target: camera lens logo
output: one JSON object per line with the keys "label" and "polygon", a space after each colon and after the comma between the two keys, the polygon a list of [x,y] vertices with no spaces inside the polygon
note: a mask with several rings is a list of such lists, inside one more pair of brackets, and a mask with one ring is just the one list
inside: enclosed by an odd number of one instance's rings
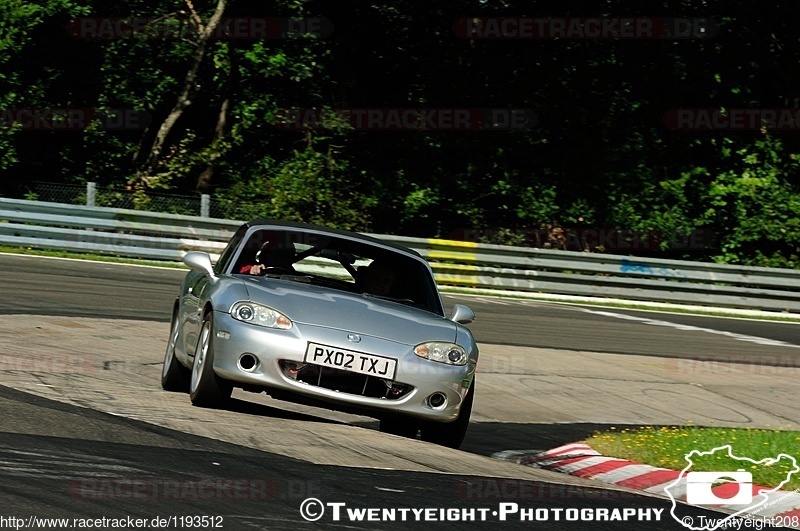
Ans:
{"label": "camera lens logo", "polygon": [[[687,485],[686,498],[687,503],[705,505],[705,504],[728,505],[748,504],[752,502],[752,473],[740,469],[736,472],[689,472],[686,476]],[[730,479],[730,482],[738,484],[738,490],[736,494],[730,497],[722,498],[716,495],[712,490],[715,483],[723,482]]]}

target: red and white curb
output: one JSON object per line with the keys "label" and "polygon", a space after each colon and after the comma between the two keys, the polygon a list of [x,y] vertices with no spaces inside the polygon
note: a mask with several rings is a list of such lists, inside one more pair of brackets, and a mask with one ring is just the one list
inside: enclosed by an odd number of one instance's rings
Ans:
{"label": "red and white curb", "polygon": [[[623,487],[639,490],[668,498],[667,486],[674,500],[686,502],[686,476],[681,477],[681,472],[642,464],[623,459],[608,457],[602,455],[583,442],[577,442],[543,452],[531,451],[505,451],[492,454],[493,458],[514,462],[520,464],[569,474],[574,476],[601,481]],[[800,493],[789,491],[775,490],[767,502],[754,508],[753,512],[739,515],[763,518],[774,518],[788,522],[800,520]],[[710,491],[720,498],[729,498],[738,491],[738,484],[729,483],[713,487]],[[719,510],[729,513],[738,513],[741,505],[709,505],[700,507],[712,510]],[[753,497],[759,496],[761,490],[767,491],[771,488],[752,484]]]}

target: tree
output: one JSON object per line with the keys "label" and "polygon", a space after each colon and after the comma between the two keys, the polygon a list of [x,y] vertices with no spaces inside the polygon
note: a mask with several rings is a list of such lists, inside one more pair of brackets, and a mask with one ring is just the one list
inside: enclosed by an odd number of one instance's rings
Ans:
{"label": "tree", "polygon": [[[191,0],[184,0],[190,13],[190,19],[196,32],[196,40],[194,52],[185,77],[181,91],[171,111],[160,125],[144,162],[144,167],[137,175],[137,181],[149,187],[153,185],[157,165],[160,159],[164,145],[168,136],[178,120],[191,103],[191,96],[195,93],[198,73],[204,59],[209,41],[213,36],[225,12],[229,0],[217,0],[217,4],[213,13],[205,23],[197,12]],[[220,111],[220,116],[216,130],[221,130],[224,126],[227,104],[224,104]]]}

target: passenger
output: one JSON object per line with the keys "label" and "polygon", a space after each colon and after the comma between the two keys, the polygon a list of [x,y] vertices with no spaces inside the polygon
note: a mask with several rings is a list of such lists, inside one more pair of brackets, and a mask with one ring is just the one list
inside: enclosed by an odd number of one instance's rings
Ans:
{"label": "passenger", "polygon": [[388,296],[391,291],[396,278],[396,272],[392,267],[385,263],[376,260],[371,263],[364,272],[365,278],[363,292],[380,296]]}

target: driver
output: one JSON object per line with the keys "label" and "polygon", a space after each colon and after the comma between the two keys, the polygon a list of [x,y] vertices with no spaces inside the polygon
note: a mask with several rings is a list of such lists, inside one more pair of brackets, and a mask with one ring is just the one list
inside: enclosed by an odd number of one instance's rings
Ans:
{"label": "driver", "polygon": [[290,244],[287,245],[278,240],[270,240],[263,244],[256,256],[256,265],[245,265],[239,270],[240,274],[262,275],[270,273],[283,274],[295,274],[296,272],[293,266],[293,262],[295,255],[294,247]]}

